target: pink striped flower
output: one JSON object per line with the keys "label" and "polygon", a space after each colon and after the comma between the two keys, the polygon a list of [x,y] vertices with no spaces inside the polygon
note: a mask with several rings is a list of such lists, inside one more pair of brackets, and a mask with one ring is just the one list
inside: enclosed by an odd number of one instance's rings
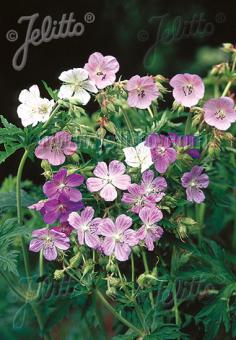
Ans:
{"label": "pink striped flower", "polygon": [[208,100],[205,104],[203,108],[205,112],[204,114],[204,118],[205,122],[211,126],[213,126],[220,130],[226,130],[230,127],[232,123],[236,121],[236,112],[234,109],[234,102],[232,98],[227,97],[223,97],[221,98],[216,98]]}
{"label": "pink striped flower", "polygon": [[170,84],[173,88],[173,95],[176,101],[186,107],[190,107],[196,105],[199,101],[204,95],[205,89],[204,84],[202,80],[198,75],[185,73],[186,74],[178,74],[173,77],[170,81]]}
{"label": "pink striped flower", "polygon": [[94,52],[96,53],[91,54],[89,58],[88,63],[85,64],[84,68],[88,71],[89,75],[89,78],[94,82],[98,89],[102,89],[114,83],[116,78],[116,73],[118,72],[119,68],[119,64],[115,57],[111,56],[104,56],[100,53],[98,52]]}
{"label": "pink striped flower", "polygon": [[99,192],[100,196],[106,201],[114,201],[117,196],[117,192],[116,188],[122,190],[126,190],[129,186],[131,182],[130,175],[124,174],[126,169],[123,163],[119,161],[115,160],[110,162],[108,166],[105,162],[99,162],[95,168],[93,173],[97,177],[92,177],[88,179],[86,183],[87,187],[90,192]]}
{"label": "pink striped flower", "polygon": [[163,229],[159,226],[156,223],[160,221],[163,217],[162,213],[159,209],[155,208],[143,207],[145,208],[142,208],[139,214],[140,219],[142,220],[143,224],[136,234],[139,239],[144,241],[149,251],[153,251],[154,249],[154,242],[160,239],[163,233]]}
{"label": "pink striped flower", "polygon": [[69,239],[65,234],[52,229],[51,230],[47,228],[41,228],[43,229],[38,229],[33,231],[32,234],[33,238],[30,243],[29,250],[34,252],[38,252],[42,250],[44,256],[48,261],[52,261],[56,259],[58,255],[58,249],[61,250],[66,250],[70,247]]}
{"label": "pink striped flower", "polygon": [[81,213],[81,215],[75,212],[72,212],[69,216],[68,221],[71,226],[75,229],[77,230],[78,240],[81,245],[85,244],[92,248],[96,249],[100,244],[100,241],[97,233],[98,231],[98,227],[101,221],[101,218],[93,218],[94,214],[94,209],[91,207],[86,207]]}
{"label": "pink striped flower", "polygon": [[63,164],[65,162],[66,156],[70,156],[70,155],[74,154],[77,149],[77,144],[71,141],[72,137],[71,134],[65,131],[60,131],[55,134],[55,135],[50,137],[46,137],[41,140],[40,140],[39,144],[35,150],[35,154],[37,158],[45,160],[47,160],[50,164],[55,166]]}
{"label": "pink striped flower", "polygon": [[136,236],[136,232],[130,228],[132,224],[132,219],[126,215],[122,214],[116,218],[116,221],[114,222],[109,218],[104,219],[100,224],[99,231],[100,235],[105,236],[102,246],[103,251],[105,255],[110,256],[113,254],[119,261],[127,261],[131,252],[131,247],[138,243],[138,239]]}
{"label": "pink striped flower", "polygon": [[135,75],[129,80],[127,84],[128,96],[128,103],[130,107],[136,107],[142,109],[146,109],[151,105],[152,101],[156,99],[159,95],[160,94],[156,84],[155,83],[154,79],[150,76],[146,76],[142,77]]}

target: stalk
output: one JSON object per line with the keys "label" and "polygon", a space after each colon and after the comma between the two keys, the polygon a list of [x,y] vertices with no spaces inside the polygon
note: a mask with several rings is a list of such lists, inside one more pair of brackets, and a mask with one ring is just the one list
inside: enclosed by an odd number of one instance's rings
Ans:
{"label": "stalk", "polygon": [[142,337],[144,336],[143,332],[137,328],[137,327],[132,324],[127,320],[113,308],[100,291],[99,289],[96,289],[96,294],[99,299],[108,310],[120,321],[130,329],[132,330],[138,335]]}
{"label": "stalk", "polygon": [[[142,250],[142,255],[144,267],[145,269],[145,273],[148,274],[149,274],[149,269],[148,265],[145,251]],[[155,306],[154,302],[153,293],[151,292],[150,291],[149,296],[152,308],[156,307]]]}

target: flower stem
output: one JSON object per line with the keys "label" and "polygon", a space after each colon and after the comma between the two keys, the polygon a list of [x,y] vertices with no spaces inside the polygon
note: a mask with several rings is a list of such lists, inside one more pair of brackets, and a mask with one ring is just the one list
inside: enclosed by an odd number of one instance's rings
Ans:
{"label": "flower stem", "polygon": [[44,129],[46,129],[51,122],[54,117],[59,110],[61,106],[61,104],[56,103],[56,104],[53,109],[48,120],[44,123],[43,128]]}
{"label": "flower stem", "polygon": [[192,119],[192,114],[193,113],[189,112],[186,123],[185,128],[185,135],[187,135],[191,133]]}
{"label": "flower stem", "polygon": [[123,115],[127,126],[130,133],[132,144],[136,143],[135,142],[133,133],[132,128],[132,126],[127,114],[125,110],[123,110]]}
{"label": "flower stem", "polygon": [[[149,269],[147,260],[145,251],[143,250],[142,249],[142,254],[143,262],[145,270],[145,273],[148,274],[149,274]],[[149,296],[152,308],[154,308],[155,304],[154,303],[153,293],[151,292],[150,291]]]}
{"label": "flower stem", "polygon": [[[227,93],[229,90],[233,82],[233,80],[229,80],[222,94],[222,97],[224,97]],[[233,62],[231,70],[231,72],[234,72],[236,65],[236,57],[235,55]]]}
{"label": "flower stem", "polygon": [[96,289],[96,294],[97,296],[106,308],[120,321],[130,329],[132,330],[138,335],[142,337],[144,336],[143,332],[137,328],[137,327],[132,324],[127,320],[113,308],[100,291],[99,289]]}
{"label": "flower stem", "polygon": [[[21,204],[21,182],[22,174],[26,160],[27,160],[29,154],[29,150],[25,148],[25,151],[20,162],[17,173],[16,186],[16,198],[17,216],[18,224],[21,225],[23,221],[22,207]],[[24,262],[25,270],[28,282],[28,288],[30,291],[30,270],[29,259],[27,250],[25,240],[23,236],[21,236],[21,244]],[[43,323],[40,311],[36,305],[35,303],[31,303],[32,308],[36,317],[41,331],[42,331],[43,327]],[[50,336],[47,334],[44,335],[45,340],[49,340]]]}
{"label": "flower stem", "polygon": [[[20,162],[17,173],[16,186],[16,200],[17,212],[17,216],[18,224],[21,225],[22,223],[22,216],[21,197],[21,181],[23,169],[28,156],[29,152],[26,148],[25,151]],[[21,244],[23,255],[24,262],[27,279],[29,279],[30,275],[30,270],[28,254],[26,248],[25,240],[23,236],[21,236]]]}
{"label": "flower stem", "polygon": [[153,119],[154,117],[153,113],[150,107],[147,108],[147,109],[149,113],[151,118]]}
{"label": "flower stem", "polygon": [[134,256],[132,252],[131,254],[131,272],[132,288],[132,297],[134,296],[135,282],[135,271],[134,260]]}

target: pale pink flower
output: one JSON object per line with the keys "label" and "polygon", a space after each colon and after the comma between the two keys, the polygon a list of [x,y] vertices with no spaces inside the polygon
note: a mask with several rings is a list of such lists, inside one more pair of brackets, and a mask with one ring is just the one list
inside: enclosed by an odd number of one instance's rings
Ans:
{"label": "pale pink flower", "polygon": [[92,248],[96,249],[100,244],[100,241],[97,233],[98,231],[98,227],[101,221],[101,218],[93,218],[94,214],[94,209],[91,207],[86,207],[81,213],[81,215],[75,212],[72,212],[69,216],[68,221],[71,226],[75,229],[77,230],[78,240],[81,245],[85,244]]}
{"label": "pale pink flower", "polygon": [[151,105],[152,101],[156,99],[159,95],[160,94],[156,84],[153,78],[154,77],[148,76],[141,77],[137,75],[131,78],[128,82],[126,88],[128,92],[128,103],[130,107],[134,107],[142,109],[146,109]]}
{"label": "pale pink flower", "polygon": [[186,74],[178,74],[173,77],[170,81],[170,85],[174,88],[173,93],[173,95],[176,101],[186,107],[191,107],[197,104],[202,97],[203,99],[205,89],[204,84],[201,78],[197,75],[185,73]]}
{"label": "pale pink flower", "polygon": [[96,177],[92,177],[87,180],[86,184],[89,191],[94,192],[99,192],[100,196],[106,201],[114,201],[117,196],[117,192],[116,188],[122,190],[126,190],[129,186],[131,182],[130,175],[124,174],[126,169],[123,163],[119,161],[115,160],[110,162],[108,166],[105,162],[99,162],[93,172]]}
{"label": "pale pink flower", "polygon": [[70,156],[70,155],[74,154],[77,149],[77,144],[71,141],[72,137],[71,134],[65,131],[60,131],[55,134],[55,135],[50,137],[46,137],[39,141],[39,145],[36,147],[35,152],[36,157],[40,159],[47,160],[51,165],[55,165],[55,166],[63,164],[65,162],[66,156]]}
{"label": "pale pink flower", "polygon": [[105,236],[102,246],[103,251],[105,255],[110,256],[114,254],[118,261],[124,261],[128,260],[131,251],[131,247],[138,243],[138,239],[136,236],[136,232],[130,228],[132,224],[132,219],[126,215],[122,214],[116,218],[115,224],[110,218],[103,219],[99,227],[99,231],[100,235]]}
{"label": "pale pink flower", "polygon": [[203,108],[205,113],[204,114],[204,119],[206,123],[210,125],[215,127],[220,130],[226,130],[230,127],[231,123],[235,122],[236,120],[236,112],[234,109],[234,100],[228,97],[220,97],[222,98],[211,99],[206,102]]}
{"label": "pale pink flower", "polygon": [[103,56],[100,52],[96,52],[89,56],[89,58],[88,63],[85,64],[84,69],[88,71],[89,75],[89,78],[94,82],[98,89],[102,89],[114,83],[116,78],[116,73],[118,72],[119,68],[119,64],[115,57],[111,56]]}
{"label": "pale pink flower", "polygon": [[38,229],[33,231],[32,234],[33,239],[30,242],[29,250],[34,252],[38,252],[42,250],[44,256],[48,261],[52,261],[56,259],[58,255],[58,250],[56,249],[62,250],[66,250],[70,247],[69,238],[64,233],[56,231],[56,230],[45,228],[41,228],[43,229]]}
{"label": "pale pink flower", "polygon": [[156,223],[160,221],[163,217],[163,216],[162,212],[157,208],[153,208],[146,207],[142,208],[139,214],[140,219],[142,220],[143,224],[136,234],[139,239],[140,240],[144,240],[145,243],[149,251],[153,251],[154,249],[154,242],[160,239],[163,233],[163,229],[159,226]]}

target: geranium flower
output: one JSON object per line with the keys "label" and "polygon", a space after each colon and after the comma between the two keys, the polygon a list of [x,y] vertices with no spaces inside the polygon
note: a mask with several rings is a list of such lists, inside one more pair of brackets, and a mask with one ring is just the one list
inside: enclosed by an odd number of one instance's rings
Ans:
{"label": "geranium flower", "polygon": [[62,72],[60,76],[59,77],[60,80],[64,82],[64,83],[60,88],[58,95],[59,98],[64,99],[71,99],[79,101],[81,105],[86,105],[89,101],[91,97],[89,93],[89,92],[93,93],[97,93],[98,91],[93,81],[92,81],[88,79],[89,75],[87,71],[81,68],[73,68],[73,69],[66,71]]}
{"label": "geranium flower", "polygon": [[50,198],[58,198],[61,193],[63,193],[72,201],[76,202],[81,200],[82,196],[81,192],[77,189],[74,188],[83,184],[84,178],[83,176],[79,174],[75,174],[67,175],[67,170],[65,169],[60,169],[55,175],[54,173],[52,180],[46,182],[43,187],[43,191],[46,196]]}
{"label": "geranium flower", "polygon": [[70,236],[71,232],[72,234],[73,228],[68,222],[64,222],[59,225],[52,228],[51,230],[53,230],[63,233],[67,236]]}
{"label": "geranium flower", "polygon": [[180,136],[175,133],[168,133],[170,139],[173,144],[177,146],[185,148],[186,146],[188,149],[186,151],[191,157],[196,159],[200,158],[200,151],[194,148],[195,144],[195,137],[191,135],[188,135]]}
{"label": "geranium flower", "polygon": [[196,105],[199,101],[202,97],[203,99],[205,89],[204,84],[201,78],[197,75],[185,73],[186,74],[178,74],[173,77],[170,81],[170,85],[174,88],[173,93],[173,95],[176,101],[186,107],[190,107]]}
{"label": "geranium flower", "polygon": [[145,146],[145,142],[143,142],[134,147],[127,147],[123,149],[123,151],[125,155],[125,162],[130,166],[136,168],[141,167],[141,172],[143,172],[146,170],[153,164],[150,149],[149,147]]}
{"label": "geranium flower", "polygon": [[72,142],[71,141],[72,136],[68,132],[64,131],[60,131],[55,134],[55,136],[47,137],[43,138],[39,143],[39,144],[35,150],[35,154],[37,158],[41,159],[46,160],[52,165],[56,165],[54,166],[60,165],[64,163],[67,155],[68,156],[74,154],[77,149],[77,147],[76,143]]}
{"label": "geranium flower", "polygon": [[104,56],[100,53],[98,52],[94,52],[96,53],[91,54],[89,58],[88,63],[85,64],[84,69],[88,71],[89,75],[89,78],[94,82],[98,89],[102,89],[114,83],[116,78],[116,73],[118,72],[119,68],[119,64],[114,56]]}
{"label": "geranium flower", "polygon": [[139,239],[140,240],[144,240],[145,243],[149,251],[153,251],[154,249],[154,242],[160,239],[163,233],[163,229],[159,226],[156,223],[160,221],[163,217],[162,213],[159,209],[155,208],[143,207],[145,208],[142,208],[139,214],[140,219],[142,220],[143,224],[139,230],[138,228],[136,235]]}
{"label": "geranium flower", "polygon": [[234,100],[228,97],[223,97],[221,98],[211,99],[209,100],[205,103],[203,108],[205,112],[204,114],[204,118],[205,122],[211,126],[213,126],[220,130],[227,130],[231,125],[231,123],[236,121],[236,112],[234,109]]}
{"label": "geranium flower", "polygon": [[152,101],[156,99],[159,95],[160,94],[156,84],[153,78],[154,77],[148,76],[141,77],[137,75],[131,78],[128,82],[126,88],[128,92],[128,103],[130,107],[136,107],[142,109],[146,109],[151,105]]}
{"label": "geranium flower", "polygon": [[35,126],[40,122],[46,122],[49,118],[51,112],[54,105],[55,104],[53,100],[49,100],[45,98],[41,98],[40,95],[39,89],[37,85],[33,85],[27,90],[25,89],[20,92],[19,98],[20,104],[17,109],[17,113],[22,122],[22,125],[25,127],[29,125]]}
{"label": "geranium flower", "polygon": [[130,184],[131,180],[130,176],[124,173],[126,168],[122,162],[116,160],[109,162],[109,166],[104,162],[99,162],[93,172],[96,177],[92,177],[87,180],[86,184],[89,191],[94,192],[99,192],[100,196],[106,201],[114,201],[117,196],[117,192],[116,188],[122,190],[126,190]]}
{"label": "geranium flower", "polygon": [[78,240],[79,244],[83,245],[84,244],[85,244],[92,248],[96,249],[100,244],[100,240],[97,233],[99,224],[101,222],[101,218],[94,218],[93,220],[94,213],[94,209],[91,207],[86,207],[81,213],[81,215],[75,212],[72,212],[69,216],[68,221],[73,228],[77,230]]}
{"label": "geranium flower", "polygon": [[176,151],[175,149],[171,147],[171,142],[169,138],[163,135],[159,135],[155,133],[152,133],[146,138],[145,145],[149,147],[150,147],[151,151],[152,159],[154,163],[156,170],[160,173],[165,173],[171,163],[175,162],[177,155]]}
{"label": "geranium flower", "polygon": [[191,170],[190,172],[184,173],[184,174],[181,179],[182,185],[186,189],[187,199],[188,200],[192,202],[200,203],[204,201],[205,197],[204,192],[200,189],[205,188],[207,188],[209,184],[209,178],[206,174],[202,174],[203,170],[204,170],[203,167],[199,166],[194,166]]}
{"label": "geranium flower", "polygon": [[29,246],[29,250],[34,252],[38,252],[42,250],[44,256],[48,261],[52,261],[56,259],[58,255],[58,249],[63,250],[67,250],[70,246],[69,239],[65,234],[51,229],[51,230],[47,228],[41,228],[43,229],[38,229],[33,231],[32,234],[33,239],[31,241]]}
{"label": "geranium flower", "polygon": [[116,218],[115,224],[110,218],[103,219],[99,227],[99,234],[105,237],[102,247],[104,254],[108,256],[114,254],[117,260],[124,261],[128,260],[131,251],[131,247],[138,243],[138,239],[136,236],[136,232],[130,228],[132,224],[132,219],[126,215],[122,214]]}
{"label": "geranium flower", "polygon": [[145,194],[145,189],[143,185],[138,185],[140,184],[132,183],[128,188],[128,193],[124,193],[121,201],[126,204],[130,206],[130,211],[136,213],[137,215],[144,206],[148,206],[152,207],[155,206],[155,199],[151,196],[147,199],[146,195]]}
{"label": "geranium flower", "polygon": [[60,194],[58,198],[56,199],[50,199],[45,202],[44,207],[45,210],[44,215],[44,222],[48,224],[54,223],[54,222],[59,219],[61,223],[62,222],[66,222],[71,212],[80,210],[83,208],[83,204],[81,201],[77,202],[73,202],[69,200],[67,196],[64,194]]}
{"label": "geranium flower", "polygon": [[142,176],[142,180],[141,184],[144,189],[144,194],[146,198],[152,202],[159,202],[165,195],[164,191],[167,189],[167,183],[165,179],[165,178],[159,176],[155,178],[154,177],[154,173],[152,170],[148,170],[144,172]]}
{"label": "geranium flower", "polygon": [[47,200],[41,200],[27,207],[29,208],[27,209],[39,211],[42,215],[46,212],[45,211],[44,207],[45,203]]}

